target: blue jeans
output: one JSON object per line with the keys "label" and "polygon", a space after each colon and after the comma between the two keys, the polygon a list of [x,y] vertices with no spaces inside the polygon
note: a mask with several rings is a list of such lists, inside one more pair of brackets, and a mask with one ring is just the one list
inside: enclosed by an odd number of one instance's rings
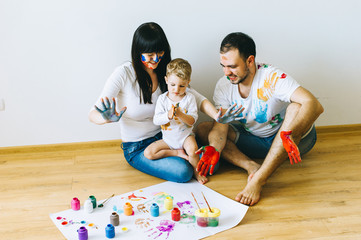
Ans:
{"label": "blue jeans", "polygon": [[177,182],[188,182],[192,178],[193,172],[193,168],[191,164],[186,160],[182,158],[178,157],[169,157],[153,160],[148,159],[144,156],[144,152],[145,148],[155,141],[156,141],[162,138],[161,132],[153,137],[143,140],[136,142],[126,142],[122,143],[122,148],[124,152],[124,156],[128,163],[133,167],[144,173],[163,179],[170,181]]}
{"label": "blue jeans", "polygon": [[[235,143],[239,150],[246,155],[251,158],[264,159],[268,153],[272,144],[276,134],[272,136],[264,138],[259,137],[253,135],[246,130],[239,124],[233,124],[232,122],[231,126],[236,133],[238,138]],[[315,126],[313,126],[310,132],[306,136],[302,138],[298,146],[301,156],[305,154],[311,150],[315,144],[317,139],[317,135],[316,133]]]}

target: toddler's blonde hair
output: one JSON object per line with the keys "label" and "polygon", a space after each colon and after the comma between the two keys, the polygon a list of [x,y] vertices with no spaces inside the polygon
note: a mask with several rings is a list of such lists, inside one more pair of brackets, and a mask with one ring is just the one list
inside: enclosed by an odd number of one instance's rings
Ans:
{"label": "toddler's blonde hair", "polygon": [[185,60],[181,58],[176,58],[169,62],[167,66],[166,75],[168,77],[172,74],[173,74],[180,78],[184,80],[190,81],[191,74],[192,70],[191,66],[188,61]]}

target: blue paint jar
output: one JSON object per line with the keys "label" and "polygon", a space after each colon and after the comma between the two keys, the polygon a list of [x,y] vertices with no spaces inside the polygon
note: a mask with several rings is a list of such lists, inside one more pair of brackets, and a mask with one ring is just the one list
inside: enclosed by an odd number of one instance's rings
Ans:
{"label": "blue paint jar", "polygon": [[150,212],[151,216],[156,217],[160,216],[159,215],[159,206],[155,203],[154,202],[150,208]]}
{"label": "blue paint jar", "polygon": [[114,238],[115,236],[115,229],[113,225],[112,224],[108,224],[105,229],[105,233],[107,238]]}

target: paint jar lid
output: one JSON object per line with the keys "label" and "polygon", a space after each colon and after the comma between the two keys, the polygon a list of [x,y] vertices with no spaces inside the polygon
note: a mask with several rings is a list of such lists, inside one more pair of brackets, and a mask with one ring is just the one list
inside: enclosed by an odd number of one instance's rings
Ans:
{"label": "paint jar lid", "polygon": [[208,210],[205,208],[201,208],[203,209],[197,209],[195,212],[195,216],[200,217],[208,217]]}
{"label": "paint jar lid", "polygon": [[212,212],[208,212],[208,217],[219,217],[220,215],[220,210],[217,208],[211,208]]}

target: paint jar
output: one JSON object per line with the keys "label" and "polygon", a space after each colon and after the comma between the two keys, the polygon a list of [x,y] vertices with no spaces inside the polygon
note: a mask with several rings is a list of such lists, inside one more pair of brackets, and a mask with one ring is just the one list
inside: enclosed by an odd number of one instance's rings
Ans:
{"label": "paint jar", "polygon": [[105,229],[105,233],[107,238],[114,238],[115,236],[115,229],[113,225],[112,224],[108,224]]}
{"label": "paint jar", "polygon": [[164,202],[164,206],[166,210],[172,210],[173,208],[173,198],[170,196],[169,196],[165,198]]}
{"label": "paint jar", "polygon": [[86,213],[90,213],[93,212],[93,205],[91,199],[87,199],[84,203],[84,210]]}
{"label": "paint jar", "polygon": [[150,208],[150,212],[151,216],[156,217],[160,216],[159,215],[159,206],[155,203],[153,203]]}
{"label": "paint jar", "polygon": [[196,219],[197,223],[198,226],[203,227],[207,227],[208,225],[208,210],[205,208],[201,208],[203,209],[197,209],[195,212]]}
{"label": "paint jar", "polygon": [[119,215],[115,212],[113,212],[110,216],[110,223],[114,226],[118,226],[119,224]]}
{"label": "paint jar", "polygon": [[83,226],[81,227],[77,230],[78,234],[78,239],[81,240],[88,240],[88,233],[87,229]]}
{"label": "paint jar", "polygon": [[80,202],[78,198],[74,197],[71,202],[71,207],[74,211],[78,211],[80,208]]}
{"label": "paint jar", "polygon": [[174,208],[171,213],[171,217],[173,221],[180,221],[180,212],[178,208]]}
{"label": "paint jar", "polygon": [[130,216],[133,215],[133,211],[132,207],[133,208],[131,204],[127,202],[127,204],[126,202],[123,208],[124,209],[124,213],[126,216]]}
{"label": "paint jar", "polygon": [[212,212],[208,212],[208,226],[213,227],[217,227],[219,225],[219,221],[220,211],[218,208],[211,208]]}
{"label": "paint jar", "polygon": [[94,209],[97,207],[97,203],[96,198],[92,195],[88,197],[90,198],[88,199],[92,199],[91,200],[93,206],[93,210]]}

